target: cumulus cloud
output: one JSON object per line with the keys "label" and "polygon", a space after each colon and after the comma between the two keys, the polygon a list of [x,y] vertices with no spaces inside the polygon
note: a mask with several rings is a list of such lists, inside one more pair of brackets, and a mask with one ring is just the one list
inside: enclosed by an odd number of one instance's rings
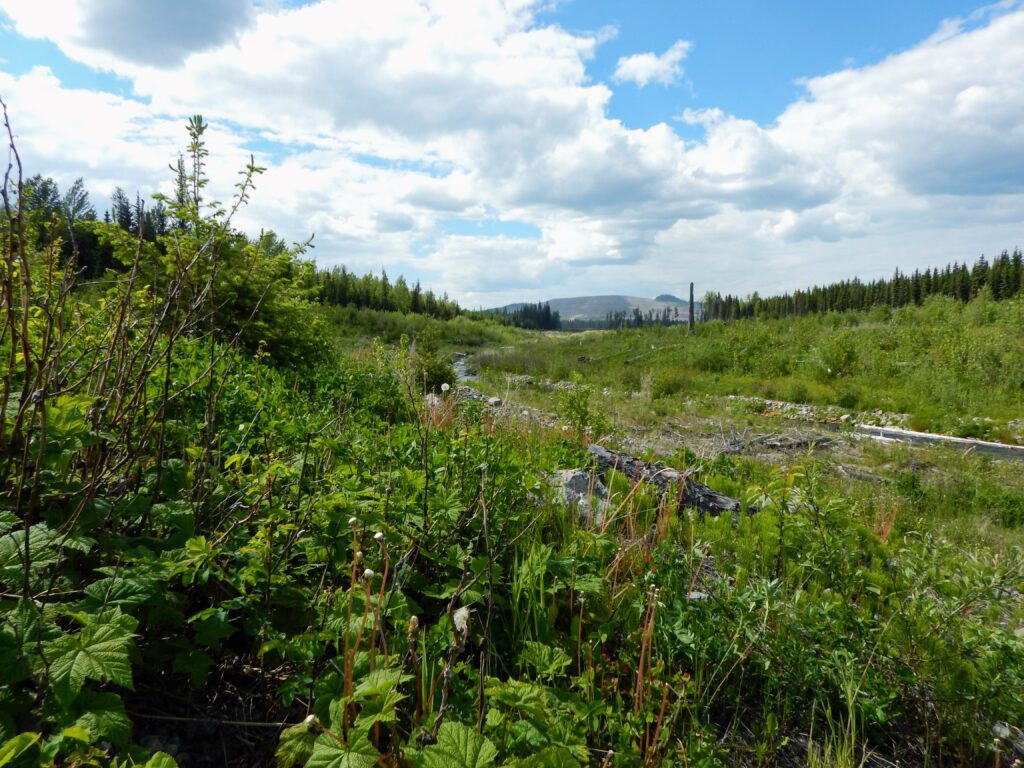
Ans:
{"label": "cumulus cloud", "polygon": [[652,52],[648,52],[621,57],[612,78],[617,82],[632,82],[641,87],[645,86],[650,82],[656,82],[666,85],[671,85],[682,77],[683,71],[681,63],[688,53],[691,45],[689,41],[679,40],[660,56]]}
{"label": "cumulus cloud", "polygon": [[[317,232],[317,260],[409,275],[476,306],[578,293],[662,293],[696,279],[699,286],[733,291],[770,290],[858,274],[873,276],[1018,244],[1024,194],[1024,13],[1007,6],[945,25],[941,34],[871,66],[851,67],[803,82],[804,94],[767,125],[711,109],[684,112],[681,119],[704,130],[700,140],[684,139],[667,123],[638,129],[608,115],[611,85],[592,80],[586,69],[608,32],[574,34],[541,20],[530,0],[382,0],[376,4],[326,0],[295,8],[266,7],[233,16],[226,0],[222,31],[169,44],[176,53],[143,60],[83,30],[99,0],[52,0],[67,6],[48,27],[30,0],[0,0],[21,34],[49,37],[77,60],[130,78],[133,98],[65,87],[44,67],[16,77],[0,73],[0,91],[9,103],[31,169],[69,181],[80,174],[101,194],[116,184],[144,191],[166,183],[164,169],[184,143],[184,116],[201,111],[210,123],[211,173],[223,200],[251,145],[267,171],[238,222],[249,229],[272,228],[291,241]],[[613,82],[671,82],[678,77],[689,45],[682,40],[662,55],[642,54],[621,59]],[[521,221],[540,230],[538,237],[446,233],[437,221],[452,218]]]}
{"label": "cumulus cloud", "polygon": [[189,54],[221,45],[231,40],[250,23],[255,14],[249,0],[180,0],[145,3],[134,0],[54,0],[43,4],[35,0],[0,0],[0,9],[11,18],[17,31],[26,37],[51,39],[71,58],[94,67],[115,70],[122,69],[124,63],[150,67],[166,67],[180,64]]}

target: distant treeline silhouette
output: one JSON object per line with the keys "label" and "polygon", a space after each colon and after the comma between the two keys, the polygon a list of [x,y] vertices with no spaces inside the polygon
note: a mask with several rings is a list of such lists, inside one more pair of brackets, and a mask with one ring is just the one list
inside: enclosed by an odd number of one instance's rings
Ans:
{"label": "distant treeline silhouette", "polygon": [[552,311],[548,302],[539,302],[535,304],[526,303],[518,305],[513,309],[505,308],[494,312],[503,323],[517,327],[534,330],[559,330],[561,326],[561,319],[558,311]]}
{"label": "distant treeline silhouette", "polygon": [[760,317],[776,318],[834,311],[863,310],[878,305],[885,305],[896,308],[912,304],[919,305],[931,295],[945,295],[967,303],[987,287],[995,301],[1016,297],[1024,288],[1024,261],[1019,247],[1011,253],[1005,251],[990,262],[982,255],[972,267],[957,263],[936,269],[916,270],[910,275],[897,270],[892,278],[866,282],[855,279],[763,298],[756,293],[744,298],[712,292],[705,295],[703,305],[705,320],[730,320]]}
{"label": "distant treeline silhouette", "polygon": [[418,281],[410,288],[403,277],[398,277],[392,285],[384,271],[377,277],[371,273],[359,277],[342,266],[317,271],[318,297],[323,304],[331,306],[350,306],[377,310],[428,315],[440,319],[450,319],[462,313],[458,304],[445,295],[438,297],[432,292],[422,290]]}

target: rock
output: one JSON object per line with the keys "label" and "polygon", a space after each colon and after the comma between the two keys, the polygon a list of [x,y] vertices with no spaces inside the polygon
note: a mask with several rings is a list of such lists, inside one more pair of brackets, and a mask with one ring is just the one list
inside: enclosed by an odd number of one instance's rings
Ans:
{"label": "rock", "polygon": [[491,407],[500,407],[502,404],[502,400],[498,397],[494,396],[487,399],[487,405]]}
{"label": "rock", "polygon": [[1024,732],[1019,728],[1004,722],[998,722],[992,726],[993,735],[1004,745],[1010,748],[1018,755],[1024,757]]}
{"label": "rock", "polygon": [[596,526],[604,525],[608,508],[608,492],[601,480],[589,471],[581,469],[565,469],[555,471],[548,476],[548,482],[553,487],[560,490],[567,508],[576,509],[581,522],[587,522]]}
{"label": "rock", "polygon": [[841,416],[840,421],[841,423],[846,424],[851,422],[853,418],[851,414],[845,414]]}

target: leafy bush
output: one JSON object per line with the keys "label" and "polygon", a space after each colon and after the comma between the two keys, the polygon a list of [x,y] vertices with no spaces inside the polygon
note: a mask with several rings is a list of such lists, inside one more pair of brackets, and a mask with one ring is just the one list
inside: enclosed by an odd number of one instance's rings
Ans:
{"label": "leafy bush", "polygon": [[439,392],[443,384],[451,385],[455,383],[455,373],[450,360],[441,354],[438,335],[432,326],[428,325],[415,338],[414,373],[417,384],[422,387],[424,392]]}

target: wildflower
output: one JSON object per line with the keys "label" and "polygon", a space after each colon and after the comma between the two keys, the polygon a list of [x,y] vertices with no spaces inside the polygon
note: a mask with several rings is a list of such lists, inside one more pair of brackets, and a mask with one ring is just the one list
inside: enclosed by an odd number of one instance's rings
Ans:
{"label": "wildflower", "polygon": [[355,528],[358,524],[358,519],[354,516],[353,516],[349,518],[348,523],[349,526]]}
{"label": "wildflower", "polygon": [[413,615],[409,618],[408,625],[408,631],[407,635],[410,640],[414,639],[418,632],[419,626],[419,621],[417,615]]}
{"label": "wildflower", "polygon": [[384,533],[377,531],[374,536],[374,540],[379,543],[383,542],[384,538]]}
{"label": "wildflower", "polygon": [[441,390],[443,393],[447,393],[450,389],[450,385],[446,382],[445,382],[441,384]]}
{"label": "wildflower", "polygon": [[365,583],[369,583],[373,578],[375,574],[373,570],[368,568],[363,571],[362,579]]}
{"label": "wildflower", "polygon": [[354,558],[355,562],[360,562],[363,558],[364,556],[362,551],[360,550],[361,551],[356,551]]}
{"label": "wildflower", "polygon": [[468,633],[468,622],[470,613],[470,609],[467,607],[460,607],[453,615],[453,621],[456,631],[460,634],[464,636]]}

